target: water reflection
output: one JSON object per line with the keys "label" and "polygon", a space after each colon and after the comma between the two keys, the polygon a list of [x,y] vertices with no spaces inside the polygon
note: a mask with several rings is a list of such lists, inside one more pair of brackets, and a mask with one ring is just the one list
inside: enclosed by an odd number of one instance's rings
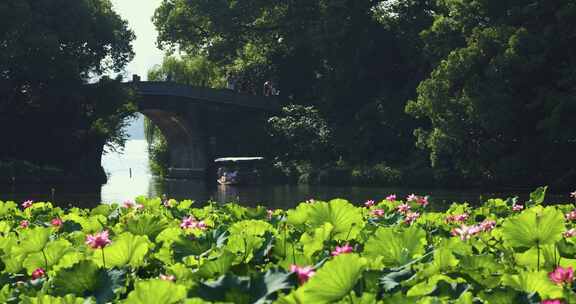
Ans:
{"label": "water reflection", "polygon": [[[301,202],[309,199],[328,200],[334,198],[343,198],[355,203],[360,204],[370,199],[380,201],[392,192],[403,198],[412,193],[423,195],[430,195],[431,209],[444,209],[452,202],[466,202],[477,204],[495,196],[504,198],[519,195],[521,201],[526,200],[532,189],[508,189],[504,191],[465,190],[370,187],[341,187],[298,185],[227,186],[219,185],[214,182],[175,180],[163,180],[152,177],[149,171],[147,150],[145,140],[128,140],[124,153],[109,153],[103,156],[103,165],[109,176],[108,183],[102,186],[96,185],[10,185],[0,186],[0,200],[9,200],[20,201],[31,199],[38,201],[51,201],[61,206],[93,207],[100,203],[118,203],[142,195],[150,197],[165,195],[179,200],[191,199],[201,203],[211,200],[223,203],[234,202],[249,206],[262,205],[272,208],[290,208]],[[548,194],[546,200],[557,203],[569,201],[568,193],[558,195]]]}

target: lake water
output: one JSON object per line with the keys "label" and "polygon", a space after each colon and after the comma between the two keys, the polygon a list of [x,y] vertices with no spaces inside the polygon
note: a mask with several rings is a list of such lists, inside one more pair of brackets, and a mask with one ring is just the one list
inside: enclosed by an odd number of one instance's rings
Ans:
{"label": "lake water", "polygon": [[[343,198],[355,203],[362,203],[370,199],[379,201],[393,192],[402,198],[412,193],[422,195],[429,195],[433,209],[443,209],[450,203],[455,201],[476,204],[490,197],[506,197],[519,195],[522,200],[527,198],[531,189],[519,189],[495,192],[486,192],[470,190],[430,189],[374,187],[342,187],[295,185],[222,186],[212,182],[177,180],[159,180],[151,175],[148,166],[147,142],[143,139],[134,139],[127,141],[125,149],[122,153],[108,153],[102,156],[102,164],[109,176],[108,182],[102,186],[90,186],[82,187],[66,185],[38,185],[34,187],[19,186],[11,192],[1,195],[0,200],[11,200],[20,201],[28,199],[53,201],[62,206],[75,206],[90,207],[101,203],[121,203],[126,200],[142,195],[150,197],[160,196],[165,193],[169,198],[182,199],[191,199],[201,203],[210,200],[221,202],[237,202],[247,205],[263,205],[273,208],[288,208],[311,198],[322,200],[328,200],[334,198]],[[548,197],[555,202],[569,201],[567,193]]]}

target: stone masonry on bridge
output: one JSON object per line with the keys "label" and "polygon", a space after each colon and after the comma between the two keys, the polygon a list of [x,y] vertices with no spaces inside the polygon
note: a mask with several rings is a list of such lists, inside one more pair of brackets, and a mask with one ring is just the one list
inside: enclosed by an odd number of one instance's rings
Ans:
{"label": "stone masonry on bridge", "polygon": [[137,95],[138,110],[158,126],[167,140],[170,158],[169,178],[205,178],[211,167],[215,158],[229,156],[248,156],[259,155],[264,147],[264,124],[269,115],[279,111],[279,105],[275,97],[269,97],[240,94],[230,90],[202,88],[168,82],[142,82],[135,76],[132,85]]}

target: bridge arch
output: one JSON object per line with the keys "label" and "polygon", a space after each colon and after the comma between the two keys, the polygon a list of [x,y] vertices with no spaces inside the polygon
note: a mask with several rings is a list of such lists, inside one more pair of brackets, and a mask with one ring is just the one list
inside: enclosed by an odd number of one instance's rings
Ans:
{"label": "bridge arch", "polygon": [[138,111],[147,117],[159,128],[166,139],[170,158],[168,173],[168,178],[187,178],[192,179],[208,177],[213,158],[225,156],[247,156],[259,154],[265,145],[263,141],[264,135],[264,124],[269,114],[279,110],[279,106],[275,98],[242,94],[230,90],[202,88],[168,82],[145,82],[135,81],[128,84],[134,89],[137,96]]}
{"label": "bridge arch", "polygon": [[200,178],[204,177],[204,171],[208,164],[206,146],[206,139],[200,126],[191,125],[189,120],[180,114],[170,110],[154,109],[143,109],[138,111],[148,118],[152,123],[158,127],[167,141],[169,154],[170,166],[168,173],[169,177],[178,178]]}

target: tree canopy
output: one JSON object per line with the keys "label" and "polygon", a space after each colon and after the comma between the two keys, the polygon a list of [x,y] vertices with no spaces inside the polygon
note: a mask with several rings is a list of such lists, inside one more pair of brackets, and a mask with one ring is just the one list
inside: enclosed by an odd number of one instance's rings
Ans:
{"label": "tree canopy", "polygon": [[430,121],[430,127],[416,130],[417,145],[430,151],[432,165],[468,177],[509,184],[561,179],[574,180],[576,171],[564,167],[563,163],[576,153],[576,131],[570,127],[576,108],[576,4],[571,1],[442,1],[441,14],[436,15],[432,27],[422,33],[427,51],[435,57],[441,59],[428,78],[419,85],[417,98],[408,104],[407,111],[418,117],[423,117]]}
{"label": "tree canopy", "polygon": [[[0,3],[0,109],[0,128],[3,140],[10,143],[0,154],[1,159],[25,159],[67,167],[78,167],[83,154],[92,154],[86,151],[109,141],[122,142],[121,126],[124,120],[134,109],[129,103],[128,93],[109,78],[102,79],[101,84],[86,86],[87,82],[94,82],[106,73],[120,72],[133,57],[131,42],[135,37],[125,21],[113,11],[110,1],[106,0],[7,0]],[[51,149],[38,151],[38,147],[52,147]],[[18,132],[12,132],[13,128],[18,128]]]}

